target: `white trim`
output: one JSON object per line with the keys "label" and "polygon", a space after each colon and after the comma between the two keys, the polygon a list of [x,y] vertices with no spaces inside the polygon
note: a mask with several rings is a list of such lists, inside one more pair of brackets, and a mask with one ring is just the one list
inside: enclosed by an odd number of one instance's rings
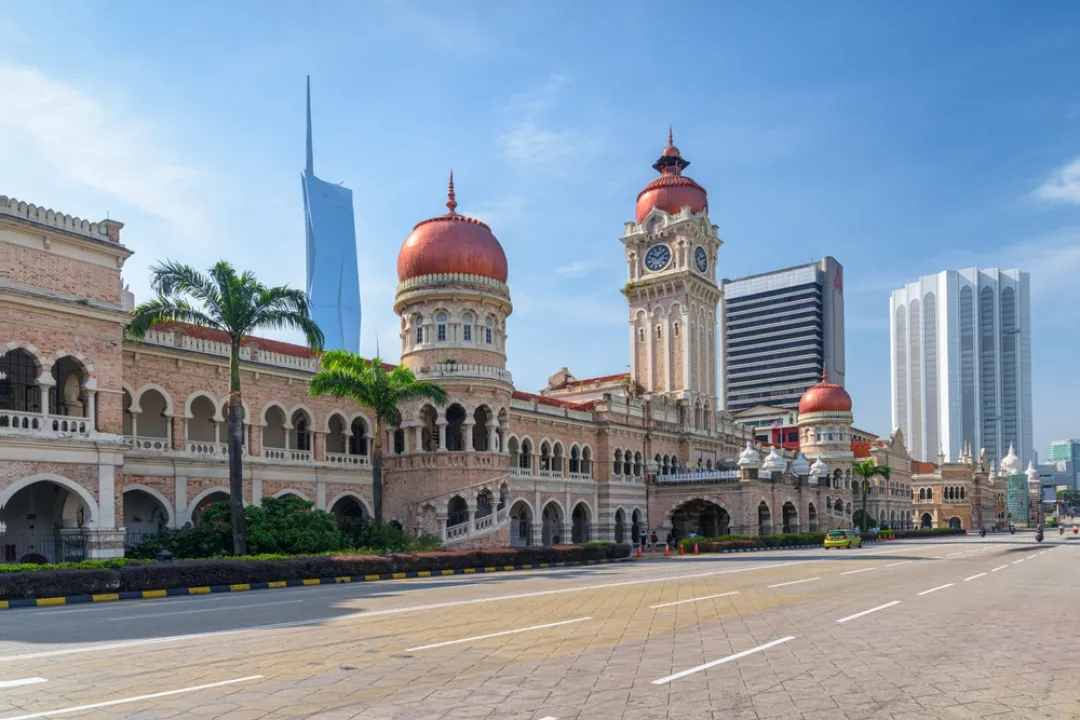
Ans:
{"label": "white trim", "polygon": [[[170,529],[176,527],[174,512],[172,505],[164,495],[159,491],[151,487],[137,483],[131,483],[124,486],[122,491],[122,495],[130,491],[138,490],[146,493],[154,498],[165,508],[167,515],[167,525]],[[121,498],[122,509],[123,507],[123,499]]]}
{"label": "white trim", "polygon": [[138,389],[136,393],[132,394],[132,411],[142,412],[141,401],[142,395],[149,390],[155,390],[161,394],[165,401],[165,416],[172,417],[174,410],[174,404],[170,394],[163,386],[155,383],[146,383]]}
{"label": "white trim", "polygon": [[84,517],[84,526],[88,528],[96,528],[99,520],[99,506],[87,489],[72,480],[58,474],[45,472],[27,476],[13,482],[6,488],[0,491],[0,509],[2,509],[15,494],[22,489],[38,482],[51,482],[61,486],[77,495],[82,501],[90,515],[89,519]]}

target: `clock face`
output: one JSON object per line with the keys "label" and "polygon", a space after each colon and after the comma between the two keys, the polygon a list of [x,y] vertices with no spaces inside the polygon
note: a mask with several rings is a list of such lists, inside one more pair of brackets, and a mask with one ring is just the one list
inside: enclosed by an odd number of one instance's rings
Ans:
{"label": "clock face", "polygon": [[658,271],[665,267],[669,262],[671,258],[671,252],[667,245],[662,244],[658,244],[650,247],[645,256],[645,266],[651,271]]}
{"label": "clock face", "polygon": [[698,246],[695,250],[695,258],[696,266],[699,272],[705,273],[708,267],[708,260],[706,250],[702,247]]}

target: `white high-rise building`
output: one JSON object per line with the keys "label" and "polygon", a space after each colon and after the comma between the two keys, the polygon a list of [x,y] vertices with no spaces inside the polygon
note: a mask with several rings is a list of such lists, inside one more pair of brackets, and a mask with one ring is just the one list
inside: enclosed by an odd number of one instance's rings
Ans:
{"label": "white high-rise building", "polygon": [[936,459],[940,451],[950,461],[955,461],[969,444],[973,455],[985,448],[988,458],[1001,460],[1012,444],[1025,466],[1034,456],[1031,397],[1030,275],[1018,270],[968,268],[928,275],[892,293],[890,305],[892,425],[903,430],[911,456],[923,460]]}

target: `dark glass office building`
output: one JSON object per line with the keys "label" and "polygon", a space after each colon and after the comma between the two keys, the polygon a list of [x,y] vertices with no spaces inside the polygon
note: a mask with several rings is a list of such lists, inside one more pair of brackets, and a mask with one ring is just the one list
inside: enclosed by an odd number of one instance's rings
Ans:
{"label": "dark glass office building", "polygon": [[825,366],[830,381],[843,386],[845,375],[844,316],[842,267],[832,256],[815,263],[736,279],[722,279],[720,350],[721,397],[725,410],[736,411],[760,405],[797,409],[799,400],[806,389],[820,380]]}

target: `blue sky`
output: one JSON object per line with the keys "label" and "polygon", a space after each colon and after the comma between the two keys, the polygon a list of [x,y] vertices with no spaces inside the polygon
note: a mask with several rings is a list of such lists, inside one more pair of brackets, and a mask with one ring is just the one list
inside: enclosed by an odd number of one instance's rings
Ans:
{"label": "blue sky", "polygon": [[461,211],[487,220],[507,251],[515,310],[509,326],[510,368],[520,389],[536,390],[562,365],[580,377],[624,371],[628,363],[623,259],[618,239],[672,124],[692,176],[709,190],[711,219],[720,227],[722,275],[732,277],[835,255],[845,267],[849,383],[859,427],[883,434],[889,431],[888,292],[922,274],[971,265],[1019,267],[1032,273],[1035,433],[1041,456],[1052,438],[1078,435],[1080,339],[1080,4],[1065,2],[628,2],[229,2],[0,2],[0,192],[92,219],[110,215],[125,222],[124,242],[136,252],[124,274],[137,296],[147,297],[147,266],[164,257],[205,266],[223,257],[273,283],[303,287],[304,245],[299,175],[304,156],[304,75],[313,76],[317,174],[354,189],[364,317],[362,351],[396,359],[398,323],[392,311],[396,253],[416,221],[444,212],[446,174],[454,168]]}

